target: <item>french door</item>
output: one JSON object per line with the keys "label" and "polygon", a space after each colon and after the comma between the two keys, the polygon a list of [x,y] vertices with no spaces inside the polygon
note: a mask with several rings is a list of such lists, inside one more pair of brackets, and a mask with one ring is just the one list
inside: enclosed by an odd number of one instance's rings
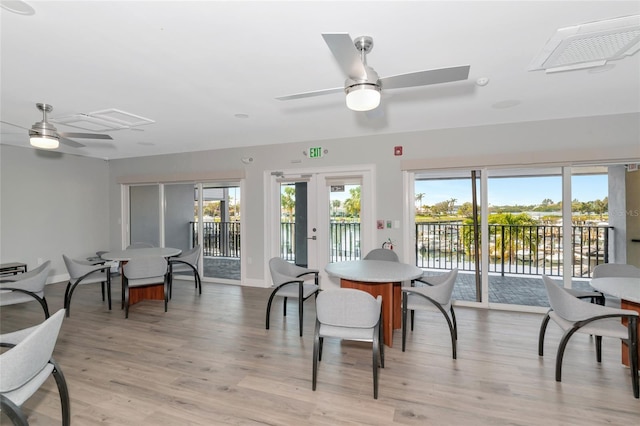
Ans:
{"label": "french door", "polygon": [[280,257],[301,266],[320,270],[320,281],[323,288],[340,285],[337,280],[330,279],[324,271],[324,267],[330,262],[360,259],[361,254],[373,248],[374,225],[372,169],[367,167],[362,169],[337,170],[313,170],[281,172],[277,171],[270,173],[270,235],[267,239],[269,257]]}

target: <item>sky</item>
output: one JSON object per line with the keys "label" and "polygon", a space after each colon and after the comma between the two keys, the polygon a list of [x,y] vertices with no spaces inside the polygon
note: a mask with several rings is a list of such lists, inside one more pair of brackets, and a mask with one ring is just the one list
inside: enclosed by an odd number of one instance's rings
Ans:
{"label": "sky", "polygon": [[[539,205],[545,199],[551,199],[555,204],[562,199],[561,176],[552,176],[550,177],[496,178],[489,178],[488,185],[489,204],[498,206],[505,205]],[[470,179],[416,181],[415,194],[421,193],[425,194],[422,200],[422,205],[431,205],[453,198],[457,200],[455,204],[459,205],[465,202],[471,202],[471,186]],[[607,175],[581,175],[572,177],[572,198],[584,202],[604,199],[608,194],[608,184]]]}

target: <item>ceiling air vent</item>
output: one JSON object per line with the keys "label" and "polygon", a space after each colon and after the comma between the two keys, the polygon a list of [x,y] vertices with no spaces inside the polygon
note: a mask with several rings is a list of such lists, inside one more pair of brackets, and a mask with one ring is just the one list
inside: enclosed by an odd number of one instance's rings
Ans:
{"label": "ceiling air vent", "polygon": [[605,65],[607,61],[620,59],[635,54],[640,48],[640,15],[629,16],[558,29],[544,47],[538,56],[529,65],[528,71],[545,70],[547,73],[597,67]]}
{"label": "ceiling air vent", "polygon": [[155,121],[147,118],[136,115],[120,110],[114,108],[88,113],[82,113],[64,117],[59,117],[50,119],[51,122],[62,124],[73,127],[100,132],[104,132],[123,129],[128,129],[147,124],[155,123]]}

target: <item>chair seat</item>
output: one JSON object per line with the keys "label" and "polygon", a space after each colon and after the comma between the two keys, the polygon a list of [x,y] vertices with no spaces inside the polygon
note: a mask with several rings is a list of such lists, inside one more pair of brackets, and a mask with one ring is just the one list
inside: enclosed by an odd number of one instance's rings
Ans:
{"label": "chair seat", "polygon": [[[0,290],[0,299],[2,299],[2,305],[9,305],[34,301],[33,297],[27,294],[21,292],[15,291],[8,291]],[[32,293],[43,299],[44,297],[44,291]]]}
{"label": "chair seat", "polygon": [[451,308],[451,300],[449,296],[446,300],[439,300],[435,294],[434,289],[440,290],[435,287],[405,287],[403,290],[408,292],[407,308],[410,310],[427,310],[437,312],[441,311],[426,298],[415,295],[410,293],[419,293],[434,299],[447,311]]}
{"label": "chair seat", "polygon": [[24,385],[11,391],[3,392],[3,396],[7,397],[17,405],[20,406],[33,395],[50,376],[54,368],[52,364],[48,364],[28,382]]}
{"label": "chair seat", "polygon": [[[623,339],[628,339],[628,330],[626,326],[622,325],[619,318],[606,318],[608,319],[597,320],[580,328],[575,332],[592,335],[618,338]],[[549,312],[549,317],[553,320],[565,331],[574,327],[573,326],[574,322],[568,321],[558,315],[555,311]]]}
{"label": "chair seat", "polygon": [[374,335],[374,328],[364,328],[360,329],[353,327],[344,327],[321,324],[319,331],[319,337],[328,337],[352,340],[365,341],[372,342]]}
{"label": "chair seat", "polygon": [[128,279],[128,286],[131,287],[138,287],[157,284],[160,285],[164,283],[164,276],[157,276],[159,277],[154,277],[135,279]]}
{"label": "chair seat", "polygon": [[[281,288],[276,294],[276,296],[292,298],[299,298],[299,287],[297,283],[294,284],[286,285]],[[306,282],[303,286],[303,298],[307,299],[306,298],[317,292],[319,287],[314,284],[306,284]]]}

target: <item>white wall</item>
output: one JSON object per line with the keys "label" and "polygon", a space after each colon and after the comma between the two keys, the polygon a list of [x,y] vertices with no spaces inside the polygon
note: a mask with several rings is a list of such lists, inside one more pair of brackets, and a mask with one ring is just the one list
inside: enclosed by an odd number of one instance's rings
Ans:
{"label": "white wall", "polygon": [[108,163],[103,160],[5,145],[0,145],[0,263],[17,261],[27,263],[29,270],[38,265],[38,260],[51,260],[52,268],[48,282],[55,282],[69,278],[62,259],[62,253],[76,257],[95,255],[95,251],[109,248],[109,219]]}
{"label": "white wall", "polygon": [[[438,130],[391,135],[376,135],[368,137],[242,148],[116,160],[110,161],[110,234],[111,248],[118,248],[122,245],[119,221],[121,212],[119,179],[124,176],[179,175],[213,171],[220,173],[245,168],[246,184],[242,197],[243,229],[251,238],[243,248],[244,254],[253,259],[252,265],[247,265],[246,278],[252,281],[264,280],[264,266],[266,259],[264,248],[263,216],[265,208],[264,171],[328,167],[356,164],[374,164],[376,168],[376,218],[402,220],[402,167],[443,168],[479,166],[497,164],[511,165],[566,164],[640,158],[639,142],[640,138],[640,114],[621,114],[617,115]],[[408,259],[412,255],[402,253],[402,228],[407,224],[401,223],[401,229],[384,230],[376,234],[380,244],[389,237],[398,243],[399,257]],[[328,149],[328,154],[319,159],[306,159],[302,152],[313,145]],[[404,155],[400,157],[393,156],[393,148],[396,144],[404,146]],[[241,157],[254,157],[254,162],[248,165],[241,163]]]}
{"label": "white wall", "polygon": [[[264,248],[263,217],[265,207],[263,174],[265,170],[279,170],[330,167],[355,164],[374,164],[376,168],[376,217],[402,220],[402,167],[441,168],[480,166],[490,164],[527,165],[630,160],[640,161],[640,113],[429,131],[346,139],[176,154],[109,161],[0,145],[0,262],[21,261],[34,268],[39,258],[52,260],[54,280],[67,275],[60,255],[83,256],[102,249],[121,249],[121,198],[118,180],[125,176],[180,175],[208,172],[237,174],[238,169],[245,168],[246,182],[242,196],[243,230],[252,237],[242,249],[253,261],[246,270],[247,280],[264,281]],[[402,253],[402,229],[406,224],[401,222],[401,229],[378,231],[379,245],[389,237],[398,242],[399,256],[408,259],[412,253]],[[301,154],[311,146],[321,146],[329,150],[328,155],[316,160],[307,159]],[[395,158],[392,148],[397,145],[404,146],[404,156]],[[254,162],[248,165],[241,163],[241,157],[254,157]],[[638,188],[626,188],[639,194]]]}

